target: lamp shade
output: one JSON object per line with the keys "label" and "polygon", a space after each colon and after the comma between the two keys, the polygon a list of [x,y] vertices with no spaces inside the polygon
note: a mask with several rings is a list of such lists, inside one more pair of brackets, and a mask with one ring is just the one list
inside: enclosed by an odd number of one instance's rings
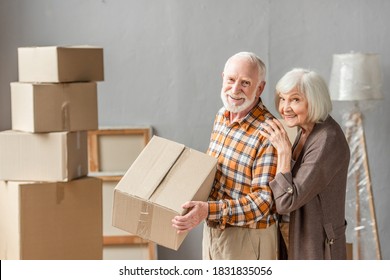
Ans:
{"label": "lamp shade", "polygon": [[337,54],[333,55],[333,61],[329,85],[329,89],[332,100],[358,100],[381,99],[383,98],[381,89],[382,85],[382,73],[380,67],[379,58],[379,54],[355,53],[349,53],[347,54]]}

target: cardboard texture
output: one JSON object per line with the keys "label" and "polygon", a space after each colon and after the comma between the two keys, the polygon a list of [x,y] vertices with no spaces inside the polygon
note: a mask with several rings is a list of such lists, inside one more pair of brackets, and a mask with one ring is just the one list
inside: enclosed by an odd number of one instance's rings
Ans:
{"label": "cardboard texture", "polygon": [[104,81],[103,56],[103,49],[99,47],[89,46],[46,46],[44,47],[26,47],[18,48],[18,68],[19,82],[69,82],[92,81]]}
{"label": "cardboard texture", "polygon": [[86,177],[70,182],[36,182],[8,182],[0,181],[0,260],[31,260],[35,259],[44,260],[82,260],[102,259],[102,190],[101,179]]}
{"label": "cardboard texture", "polygon": [[98,128],[97,86],[95,82],[79,83],[60,83],[56,84],[52,83],[23,83],[11,82],[12,125],[12,129],[21,131],[32,132],[82,131],[83,130],[94,130]]}
{"label": "cardboard texture", "polygon": [[184,202],[192,200],[206,201],[210,192],[216,170],[217,159],[169,140],[154,136],[140,154],[114,189],[113,214],[113,226],[121,229],[171,249],[177,250],[180,246],[187,234],[177,234],[171,223],[172,218],[177,215],[181,215],[185,213],[181,206]]}
{"label": "cardboard texture", "polygon": [[87,144],[87,131],[77,132],[30,133],[9,130],[0,132],[0,180],[11,181],[69,181],[87,175],[88,171]]}

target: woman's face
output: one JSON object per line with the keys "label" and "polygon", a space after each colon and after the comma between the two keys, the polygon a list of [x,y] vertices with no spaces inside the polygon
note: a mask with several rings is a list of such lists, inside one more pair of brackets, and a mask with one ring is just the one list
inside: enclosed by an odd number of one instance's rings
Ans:
{"label": "woman's face", "polygon": [[294,126],[305,127],[308,122],[308,102],[305,96],[296,89],[298,88],[293,88],[292,90],[286,93],[279,93],[279,109],[278,107],[279,112],[285,121],[288,127],[296,127]]}

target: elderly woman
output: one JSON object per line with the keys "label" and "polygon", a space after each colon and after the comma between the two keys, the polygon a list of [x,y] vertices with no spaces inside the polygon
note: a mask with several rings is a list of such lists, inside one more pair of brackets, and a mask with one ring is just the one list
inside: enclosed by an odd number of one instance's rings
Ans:
{"label": "elderly woman", "polygon": [[346,259],[345,214],[345,206],[346,184],[350,153],[348,145],[342,130],[336,121],[329,115],[332,105],[326,83],[317,73],[303,69],[294,69],[284,75],[276,85],[275,104],[287,127],[298,127],[298,133],[293,146],[290,142],[287,133],[280,122],[276,119],[267,121],[267,125],[263,125],[261,134],[269,139],[278,152],[278,160],[277,173],[274,180],[269,183],[275,199],[277,213],[282,214],[289,214],[288,259]]}

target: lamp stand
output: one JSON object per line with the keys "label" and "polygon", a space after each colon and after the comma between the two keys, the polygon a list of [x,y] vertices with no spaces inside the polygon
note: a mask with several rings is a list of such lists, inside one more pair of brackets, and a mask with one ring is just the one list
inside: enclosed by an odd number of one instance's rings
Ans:
{"label": "lamp stand", "polygon": [[361,259],[364,257],[362,245],[363,240],[362,237],[362,232],[365,228],[362,215],[362,203],[363,201],[364,185],[367,192],[367,199],[369,204],[369,208],[372,228],[376,249],[376,257],[379,261],[381,257],[380,243],[378,233],[371,181],[367,153],[365,137],[362,119],[362,114],[357,105],[347,118],[346,127],[346,138],[351,150],[351,159],[349,169],[349,177],[352,173],[354,175],[355,191],[356,199],[355,212],[356,224],[355,228],[356,236],[356,247],[357,245],[356,255],[357,259]]}

